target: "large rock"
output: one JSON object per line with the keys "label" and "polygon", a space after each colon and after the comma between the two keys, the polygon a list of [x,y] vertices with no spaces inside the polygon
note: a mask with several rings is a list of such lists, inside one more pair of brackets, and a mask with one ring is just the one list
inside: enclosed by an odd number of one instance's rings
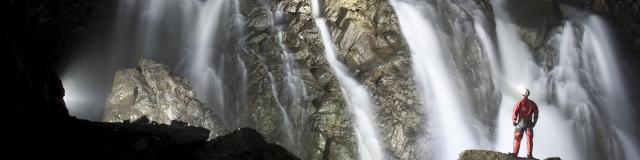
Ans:
{"label": "large rock", "polygon": [[189,125],[206,128],[210,130],[210,137],[213,138],[227,132],[225,127],[219,121],[212,111],[205,104],[198,100],[194,92],[186,79],[173,73],[164,65],[149,59],[140,59],[136,68],[119,70],[115,76],[112,89],[107,99],[103,121],[108,122],[120,122],[128,120],[134,120],[144,116],[148,117],[152,121],[164,124],[169,124],[174,120],[185,122]]}
{"label": "large rock", "polygon": [[[466,150],[459,154],[460,155],[458,159],[459,160],[490,160],[488,159],[495,160],[513,160],[514,156],[510,154],[492,151],[484,150]],[[517,159],[522,160],[538,160],[535,158],[518,157]],[[560,160],[560,158],[556,157],[552,157],[548,158],[543,159],[545,160]]]}

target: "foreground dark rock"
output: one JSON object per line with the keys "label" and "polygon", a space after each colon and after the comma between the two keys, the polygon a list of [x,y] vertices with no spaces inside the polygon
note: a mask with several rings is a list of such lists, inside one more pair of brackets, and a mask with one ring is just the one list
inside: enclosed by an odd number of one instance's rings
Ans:
{"label": "foreground dark rock", "polygon": [[144,117],[133,122],[127,121],[120,123],[94,122],[72,118],[60,121],[61,123],[48,125],[57,129],[51,130],[44,136],[39,136],[34,130],[26,129],[27,134],[22,135],[21,141],[13,145],[18,152],[10,152],[26,159],[50,158],[59,159],[299,159],[282,147],[265,141],[261,134],[251,128],[241,128],[227,134],[208,141],[209,131],[204,128],[187,126],[183,123],[175,121],[171,125],[159,124]]}
{"label": "foreground dark rock", "polygon": [[280,160],[293,159],[298,159],[298,158],[281,146],[271,143],[267,143],[262,136],[262,135],[255,130],[250,128],[240,128],[226,135],[221,136],[208,142],[199,151],[198,149],[197,159],[276,159]]}
{"label": "foreground dark rock", "polygon": [[[458,159],[459,160],[513,160],[514,158],[512,155],[505,153],[498,152],[485,150],[466,150],[459,154],[460,155]],[[532,158],[518,157],[519,160],[539,160],[535,158]],[[560,158],[558,157],[552,157],[548,158],[543,159],[545,160],[560,160]]]}

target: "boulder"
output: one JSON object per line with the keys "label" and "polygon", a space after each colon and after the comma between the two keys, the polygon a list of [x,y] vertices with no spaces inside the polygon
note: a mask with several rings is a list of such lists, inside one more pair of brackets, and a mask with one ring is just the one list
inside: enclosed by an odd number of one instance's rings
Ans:
{"label": "boulder", "polygon": [[223,160],[246,159],[281,160],[299,160],[296,156],[289,152],[284,148],[275,144],[266,142],[260,133],[253,129],[249,128],[240,128],[230,133],[216,138],[207,143],[205,146],[198,151],[198,159],[219,159]]}
{"label": "boulder", "polygon": [[167,66],[150,59],[140,59],[136,68],[119,70],[115,75],[112,89],[107,98],[103,121],[108,122],[120,122],[128,120],[133,121],[145,116],[150,120],[163,124],[170,124],[175,120],[187,123],[188,125],[206,128],[210,130],[210,138],[226,133],[227,129],[222,124],[216,115],[205,104],[198,100],[194,92],[185,78],[170,72]]}

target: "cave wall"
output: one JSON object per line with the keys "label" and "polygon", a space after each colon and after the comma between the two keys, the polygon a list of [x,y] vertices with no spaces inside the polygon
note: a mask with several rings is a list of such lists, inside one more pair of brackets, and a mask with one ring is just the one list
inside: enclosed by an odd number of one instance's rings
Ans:
{"label": "cave wall", "polygon": [[69,57],[68,51],[78,40],[94,34],[88,29],[106,22],[95,19],[101,17],[110,12],[112,2],[96,0],[62,0],[58,1],[52,0],[37,1],[33,0],[24,1],[3,1],[2,6],[7,14],[3,14],[3,19],[8,21],[2,30],[2,49],[10,68],[10,95],[12,110],[17,112],[16,116],[29,116],[35,119],[56,119],[62,117],[68,117],[68,112],[63,101],[64,89],[58,76],[59,68]]}

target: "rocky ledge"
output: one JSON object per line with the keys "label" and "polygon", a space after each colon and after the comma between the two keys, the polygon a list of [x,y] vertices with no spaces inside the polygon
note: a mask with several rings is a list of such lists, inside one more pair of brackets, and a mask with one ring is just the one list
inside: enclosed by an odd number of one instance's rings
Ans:
{"label": "rocky ledge", "polygon": [[[503,153],[494,151],[484,150],[464,150],[466,151],[461,152],[459,156],[458,160],[513,160],[514,158],[513,156],[507,153]],[[539,159],[533,158],[518,157],[517,159],[520,160],[537,160]],[[545,160],[560,160],[560,158],[558,157],[550,157],[548,158],[543,159]]]}

